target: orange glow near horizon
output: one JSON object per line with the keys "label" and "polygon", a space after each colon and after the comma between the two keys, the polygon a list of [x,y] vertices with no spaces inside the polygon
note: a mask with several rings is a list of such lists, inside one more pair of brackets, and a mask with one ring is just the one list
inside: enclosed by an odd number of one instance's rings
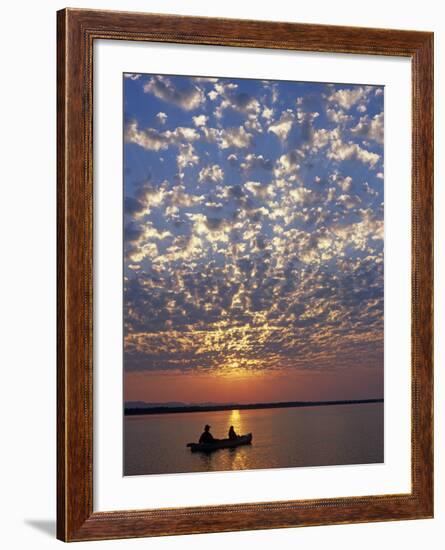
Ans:
{"label": "orange glow near horizon", "polygon": [[241,375],[239,372],[232,376],[197,373],[146,373],[136,372],[126,373],[125,384],[125,402],[138,401],[162,403],[169,402],[200,403],[204,402],[223,403],[247,403],[274,402],[298,400],[322,400],[379,398],[383,396],[383,379],[381,370],[357,368],[353,372],[346,370],[342,371],[310,373],[302,371],[296,372],[251,374]]}

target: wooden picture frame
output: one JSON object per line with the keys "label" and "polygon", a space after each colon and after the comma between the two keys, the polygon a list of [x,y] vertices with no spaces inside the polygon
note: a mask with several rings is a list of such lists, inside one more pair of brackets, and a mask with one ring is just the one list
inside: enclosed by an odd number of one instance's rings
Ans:
{"label": "wooden picture frame", "polygon": [[[66,541],[75,541],[333,524],[426,518],[433,517],[433,158],[433,34],[428,32],[360,28],[133,13],[65,9],[57,13],[58,122],[57,126],[58,160],[58,303],[57,538]],[[180,508],[93,512],[93,172],[92,149],[93,112],[93,42],[99,39],[213,45],[407,57],[412,63],[412,427],[411,493],[400,494]]]}

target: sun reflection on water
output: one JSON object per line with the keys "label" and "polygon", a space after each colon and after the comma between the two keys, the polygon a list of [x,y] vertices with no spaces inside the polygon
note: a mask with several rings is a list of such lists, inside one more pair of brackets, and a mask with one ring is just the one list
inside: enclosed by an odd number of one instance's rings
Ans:
{"label": "sun reflection on water", "polygon": [[242,423],[240,411],[236,409],[233,410],[232,409],[228,418],[228,422],[227,431],[229,430],[230,426],[233,426],[235,431],[238,435],[242,435],[243,433],[242,429],[243,427],[243,423]]}

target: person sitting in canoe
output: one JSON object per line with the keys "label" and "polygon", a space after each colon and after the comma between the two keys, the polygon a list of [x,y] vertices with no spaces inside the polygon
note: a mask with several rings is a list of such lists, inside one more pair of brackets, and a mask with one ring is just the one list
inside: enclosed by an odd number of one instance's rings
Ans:
{"label": "person sitting in canoe", "polygon": [[210,432],[210,427],[212,426],[206,425],[205,424],[204,431],[201,435],[199,441],[200,445],[202,443],[211,443],[217,441]]}
{"label": "person sitting in canoe", "polygon": [[233,426],[230,426],[229,432],[228,433],[228,437],[230,440],[234,440],[238,438],[239,437],[236,433]]}

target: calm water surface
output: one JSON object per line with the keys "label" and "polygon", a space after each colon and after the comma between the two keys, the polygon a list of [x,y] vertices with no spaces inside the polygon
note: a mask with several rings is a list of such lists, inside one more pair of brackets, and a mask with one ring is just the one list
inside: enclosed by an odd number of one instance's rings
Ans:
{"label": "calm water surface", "polygon": [[[124,475],[134,475],[276,468],[307,466],[362,464],[383,462],[383,403],[293,408],[245,410],[130,416],[125,418],[125,454]],[[212,434],[218,438],[226,437],[231,424],[239,434],[253,433],[253,445],[218,450],[210,454],[193,453],[185,446],[189,442],[197,441],[206,423],[210,424]]]}

